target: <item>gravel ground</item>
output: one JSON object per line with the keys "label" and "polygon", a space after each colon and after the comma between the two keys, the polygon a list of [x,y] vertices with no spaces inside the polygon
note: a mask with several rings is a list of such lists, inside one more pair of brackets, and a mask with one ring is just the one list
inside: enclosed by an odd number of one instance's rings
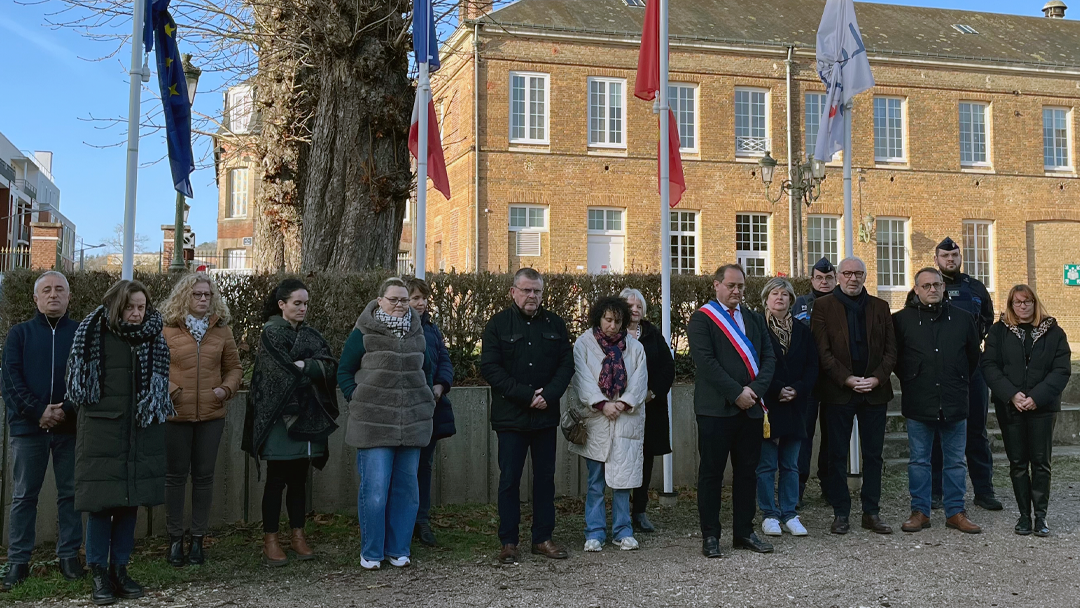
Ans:
{"label": "gravel ground", "polygon": [[[1017,515],[1008,490],[998,492],[1007,501],[1005,511],[994,513],[971,507],[970,516],[985,529],[981,535],[967,535],[945,528],[943,511],[934,512],[933,527],[916,534],[899,533],[899,524],[907,515],[907,502],[895,479],[881,514],[897,531],[883,537],[858,528],[843,537],[827,533],[832,511],[816,499],[802,513],[811,537],[773,539],[777,552],[768,556],[730,550],[730,536],[723,537],[724,558],[710,561],[701,557],[692,504],[654,510],[653,520],[662,531],[649,535],[638,534],[642,550],[624,553],[608,543],[601,554],[583,554],[581,532],[560,528],[555,539],[570,545],[570,559],[560,562],[526,554],[519,565],[495,565],[496,547],[471,561],[428,559],[403,570],[310,572],[282,569],[263,581],[213,586],[199,584],[156,591],[128,606],[217,608],[225,606],[339,608],[369,606],[555,606],[580,607],[635,606],[916,607],[1080,607],[1080,480],[1056,481],[1052,496],[1049,538],[1018,537],[1011,530]],[[42,606],[82,606],[90,602],[81,599],[38,603]],[[730,518],[727,502],[721,517]]]}

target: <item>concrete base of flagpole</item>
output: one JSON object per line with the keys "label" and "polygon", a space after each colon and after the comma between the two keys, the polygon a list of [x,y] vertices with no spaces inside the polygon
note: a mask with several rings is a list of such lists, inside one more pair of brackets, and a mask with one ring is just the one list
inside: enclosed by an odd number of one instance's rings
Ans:
{"label": "concrete base of flagpole", "polygon": [[851,474],[849,473],[847,477],[847,483],[849,490],[853,495],[861,491],[862,481],[862,474]]}
{"label": "concrete base of flagpole", "polygon": [[668,492],[659,492],[659,504],[663,507],[672,507],[676,506],[677,502],[677,492],[666,493]]}

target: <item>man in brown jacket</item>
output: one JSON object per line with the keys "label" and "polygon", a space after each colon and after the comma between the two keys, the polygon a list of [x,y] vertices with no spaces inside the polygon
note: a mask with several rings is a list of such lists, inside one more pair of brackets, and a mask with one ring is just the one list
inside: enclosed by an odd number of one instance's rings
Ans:
{"label": "man in brown jacket", "polygon": [[893,532],[879,517],[882,469],[882,452],[885,432],[887,406],[893,395],[890,377],[896,362],[896,346],[890,308],[885,301],[869,295],[865,290],[866,266],[861,259],[853,257],[842,261],[838,266],[839,283],[832,294],[818,299],[811,315],[811,329],[820,354],[820,373],[816,389],[827,423],[828,435],[836,440],[829,442],[828,494],[834,510],[831,533],[848,534],[851,497],[846,483],[849,442],[855,417],[859,419],[859,436],[863,451],[862,527],[880,534]]}

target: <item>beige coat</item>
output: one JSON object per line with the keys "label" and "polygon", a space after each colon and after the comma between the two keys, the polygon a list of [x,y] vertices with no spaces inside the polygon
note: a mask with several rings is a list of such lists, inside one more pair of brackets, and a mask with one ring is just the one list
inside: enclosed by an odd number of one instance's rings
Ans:
{"label": "beige coat", "polygon": [[[162,330],[171,354],[170,361],[169,391],[177,414],[168,420],[175,422],[194,422],[220,419],[226,415],[225,406],[229,399],[239,390],[243,374],[243,370],[231,329],[226,325],[220,323],[216,315],[209,319],[210,326],[201,342],[197,343],[186,326],[167,326]],[[226,394],[224,399],[219,399],[214,392],[215,387],[223,389]]]}
{"label": "beige coat", "polygon": [[640,487],[642,481],[643,447],[645,420],[644,404],[648,391],[648,375],[644,350],[641,344],[631,336],[626,337],[626,351],[622,354],[628,377],[627,388],[618,399],[631,407],[613,422],[592,406],[596,403],[608,400],[599,389],[598,382],[604,357],[604,353],[590,329],[576,340],[574,348],[575,373],[573,385],[579,401],[568,404],[587,415],[588,440],[585,445],[570,444],[569,451],[589,459],[605,463],[605,479],[607,486],[613,489],[627,489]]}

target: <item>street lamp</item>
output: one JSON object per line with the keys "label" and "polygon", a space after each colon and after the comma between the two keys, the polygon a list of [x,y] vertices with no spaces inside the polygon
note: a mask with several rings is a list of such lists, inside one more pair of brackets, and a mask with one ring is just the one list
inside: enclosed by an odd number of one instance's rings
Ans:
{"label": "street lamp", "polygon": [[814,158],[811,154],[806,163],[794,165],[789,179],[780,182],[780,191],[775,199],[769,196],[769,189],[774,177],[777,161],[771,157],[770,152],[766,151],[765,156],[758,161],[761,172],[761,179],[765,186],[765,197],[772,203],[778,202],[785,193],[789,193],[809,206],[821,196],[821,183],[825,178],[825,162]]}
{"label": "street lamp", "polygon": [[[176,199],[176,213],[174,231],[174,244],[173,259],[169,267],[169,272],[181,272],[187,270],[187,265],[183,257],[183,245],[184,229],[190,209],[182,193],[177,192]],[[191,64],[191,54],[182,54],[182,62],[189,98],[189,103],[193,104],[199,79],[203,70]]]}
{"label": "street lamp", "polygon": [[84,269],[84,257],[85,251],[100,248],[107,246],[107,244],[90,245],[86,245],[84,240],[80,237],[79,237],[82,242],[82,246],[79,250],[79,270],[81,273]]}

